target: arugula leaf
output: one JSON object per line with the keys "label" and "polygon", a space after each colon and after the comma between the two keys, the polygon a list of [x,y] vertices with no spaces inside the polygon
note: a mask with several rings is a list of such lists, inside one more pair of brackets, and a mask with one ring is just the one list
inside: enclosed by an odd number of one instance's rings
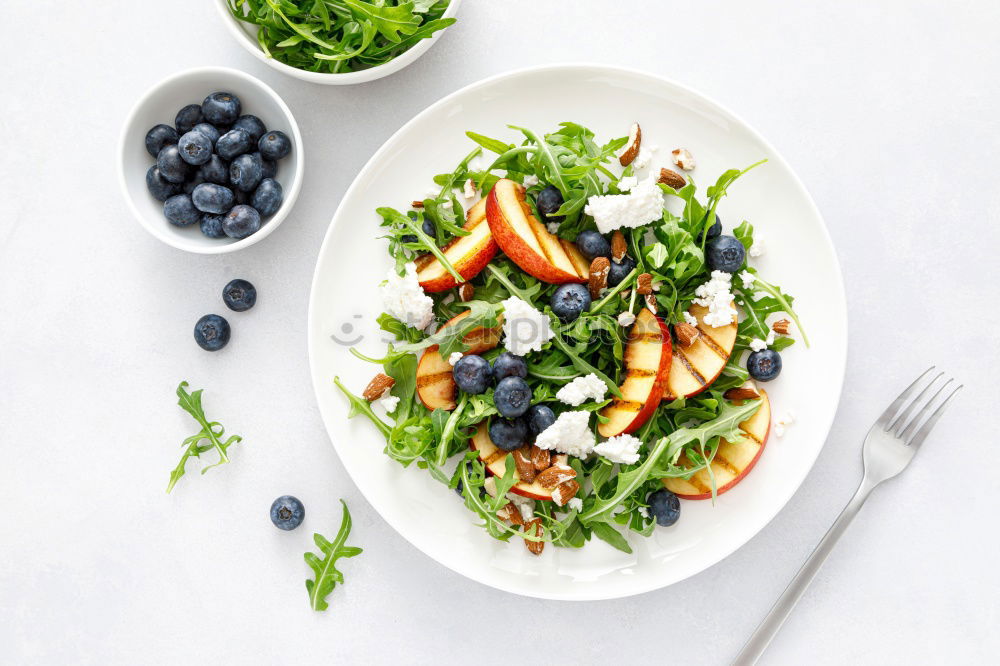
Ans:
{"label": "arugula leaf", "polygon": [[592,530],[594,535],[620,551],[630,554],[633,552],[628,543],[620,532],[606,522],[595,521],[587,525]]}
{"label": "arugula leaf", "polygon": [[185,389],[189,386],[185,380],[177,386],[178,405],[192,416],[202,427],[200,432],[185,439],[182,444],[186,447],[176,468],[171,471],[167,490],[168,494],[177,482],[185,473],[185,466],[188,459],[192,457],[200,458],[201,454],[213,449],[219,453],[219,461],[203,468],[200,473],[205,474],[209,469],[229,462],[228,447],[243,440],[240,435],[232,435],[223,441],[225,434],[224,426],[217,422],[208,422],[201,403],[202,388],[189,394]]}
{"label": "arugula leaf", "polygon": [[322,559],[312,552],[306,552],[303,557],[315,574],[315,580],[307,579],[305,584],[309,596],[310,606],[315,611],[325,611],[328,607],[327,598],[337,583],[344,584],[343,574],[335,567],[338,559],[353,557],[363,552],[361,548],[344,545],[351,531],[352,521],[346,502],[341,499],[343,507],[342,524],[332,543],[318,533],[314,533],[314,543],[323,555]]}
{"label": "arugula leaf", "polygon": [[409,35],[415,32],[420,23],[420,18],[413,13],[413,2],[406,2],[398,6],[377,6],[363,0],[341,0],[352,12],[356,18],[369,21],[387,39],[393,42],[400,42],[400,34]]}

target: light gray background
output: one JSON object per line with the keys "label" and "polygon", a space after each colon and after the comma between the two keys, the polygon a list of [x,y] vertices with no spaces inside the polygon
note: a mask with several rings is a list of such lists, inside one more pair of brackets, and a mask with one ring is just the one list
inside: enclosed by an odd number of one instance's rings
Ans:
{"label": "light gray background", "polygon": [[[908,472],[875,494],[764,659],[766,664],[935,663],[990,660],[999,649],[995,424],[998,313],[995,292],[998,198],[1000,6],[990,2],[729,2],[465,0],[458,25],[415,65],[387,79],[355,87],[320,87],[285,78],[254,59],[231,39],[208,2],[3,2],[4,38],[0,42],[0,502],[0,660],[9,663],[331,663],[583,663],[600,661],[718,664],[731,658],[852,493],[860,474],[860,439],[881,408],[918,370],[938,362],[968,387]],[[305,318],[312,267],[328,222],[355,173],[390,134],[423,107],[467,83],[512,68],[573,59],[627,65],[676,78],[740,113],[790,160],[823,210],[841,258],[850,304],[850,357],[840,411],[826,447],[802,488],[773,522],[736,554],[689,581],[635,598],[597,603],[557,603],[514,597],[458,577],[415,550],[375,515],[345,473],[320,422],[307,373]],[[195,256],[165,247],[141,229],[124,206],[115,175],[116,141],[124,116],[144,89],[178,69],[209,64],[242,68],[271,84],[295,112],[308,145],[306,179],[295,212],[270,239],[237,255]],[[175,406],[174,388],[182,378],[205,389],[208,413],[245,438],[229,466],[184,478],[170,497],[162,492],[193,421]],[[347,584],[333,592],[328,613],[310,612],[303,584],[311,532],[334,533],[343,496],[351,505],[362,556],[344,563]],[[190,330],[199,315],[222,310],[220,288],[237,275],[259,286],[260,304],[247,314],[233,314],[234,338],[224,353],[206,354],[192,342]],[[304,528],[282,534],[267,521],[270,501],[291,492],[308,506]]]}

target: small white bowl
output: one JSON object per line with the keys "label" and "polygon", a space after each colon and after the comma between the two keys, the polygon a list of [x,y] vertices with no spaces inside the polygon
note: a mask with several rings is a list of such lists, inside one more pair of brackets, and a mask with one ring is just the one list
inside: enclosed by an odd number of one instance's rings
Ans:
{"label": "small white bowl", "polygon": [[[216,7],[230,32],[243,47],[257,58],[278,71],[305,81],[328,85],[344,85],[369,82],[397,72],[415,61],[433,45],[441,35],[449,29],[439,30],[429,38],[420,41],[407,51],[387,63],[368,69],[354,72],[336,73],[310,72],[292,67],[267,56],[260,47],[257,41],[257,26],[234,18],[228,8],[226,0],[215,0]],[[461,0],[452,0],[441,18],[452,18],[457,14]]]}
{"label": "small white bowl", "polygon": [[[174,74],[148,90],[138,101],[126,119],[120,138],[119,163],[119,179],[124,195],[137,219],[152,235],[175,248],[201,254],[216,254],[233,252],[256,244],[272,233],[287,217],[300,191],[303,171],[303,142],[298,126],[289,108],[273,90],[258,79],[237,70],[218,67],[201,67]],[[163,205],[149,193],[145,180],[146,173],[156,160],[145,150],[145,136],[149,129],[160,123],[172,126],[177,112],[187,104],[200,103],[210,94],[219,91],[231,92],[242,101],[242,113],[258,116],[268,128],[285,132],[292,140],[292,153],[279,162],[276,178],[283,188],[283,203],[275,214],[265,219],[259,231],[244,239],[212,239],[202,234],[197,223],[183,228],[169,223],[163,213]]]}

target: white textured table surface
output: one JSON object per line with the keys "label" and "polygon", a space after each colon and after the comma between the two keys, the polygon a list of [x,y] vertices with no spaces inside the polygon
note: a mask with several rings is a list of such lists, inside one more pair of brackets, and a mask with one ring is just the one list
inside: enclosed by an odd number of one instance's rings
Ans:
{"label": "white textured table surface", "polygon": [[[965,381],[966,389],[908,472],[876,492],[765,657],[765,663],[950,663],[988,661],[1000,648],[995,424],[998,313],[995,281],[1000,203],[996,162],[1000,152],[999,7],[995,3],[849,2],[845,3],[465,0],[458,25],[415,65],[388,79],[350,88],[310,86],[274,72],[234,44],[208,2],[5,2],[0,75],[0,461],[0,661],[7,663],[360,663],[636,662],[657,656],[674,664],[717,664],[730,660],[853,491],[860,474],[859,441],[881,408],[917,371],[936,362]],[[360,496],[331,448],[315,407],[307,369],[305,330],[307,295],[318,246],[340,197],[370,154],[416,111],[463,85],[510,68],[569,60],[590,60],[647,69],[691,85],[740,113],[790,159],[825,214],[844,269],[850,309],[850,355],[842,404],[828,443],[800,491],[772,523],[740,551],[691,580],[641,597],[600,603],[558,603],[513,597],[459,577],[423,556],[391,530]],[[114,171],[118,131],[133,102],[147,87],[178,69],[211,64],[239,67],[269,82],[292,108],[308,141],[306,180],[293,216],[270,238],[245,252],[217,257],[189,255],[164,246],[134,223],[120,195]],[[210,415],[247,437],[229,466],[183,479],[171,497],[162,492],[192,421],[175,406],[174,388],[182,378],[205,389]],[[335,590],[327,613],[309,611],[303,585],[311,532],[334,532],[342,496],[350,503],[363,555],[344,564],[348,584]],[[194,320],[220,308],[220,286],[237,275],[258,284],[261,299],[254,311],[231,317],[235,337],[223,354],[206,354],[190,340]],[[287,492],[307,503],[307,524],[292,534],[273,529],[266,515],[270,501]],[[547,626],[541,646],[529,638],[536,622]]]}

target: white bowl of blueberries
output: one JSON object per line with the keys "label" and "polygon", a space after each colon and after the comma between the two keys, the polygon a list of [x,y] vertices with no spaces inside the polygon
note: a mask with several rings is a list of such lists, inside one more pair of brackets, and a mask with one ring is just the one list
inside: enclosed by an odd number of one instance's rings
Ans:
{"label": "white bowl of blueberries", "polygon": [[145,93],[127,119],[121,138],[119,176],[126,198],[140,223],[157,238],[178,249],[205,254],[233,252],[259,242],[275,230],[287,216],[299,194],[303,165],[302,138],[289,108],[271,88],[252,76],[229,68],[200,68],[175,74]]}

